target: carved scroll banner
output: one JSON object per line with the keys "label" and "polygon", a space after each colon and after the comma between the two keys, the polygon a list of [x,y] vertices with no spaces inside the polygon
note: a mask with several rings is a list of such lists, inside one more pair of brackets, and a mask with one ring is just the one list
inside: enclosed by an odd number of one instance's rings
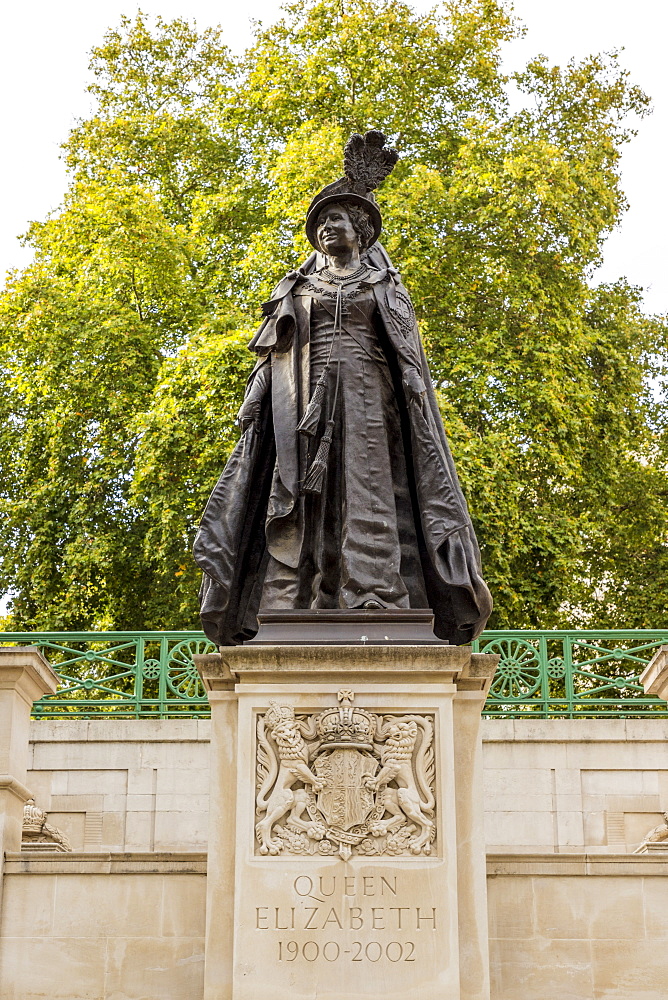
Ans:
{"label": "carved scroll banner", "polygon": [[[226,713],[237,699],[236,759],[214,773],[207,915],[206,1000],[488,1000],[486,909],[478,725],[486,681],[470,677],[471,652],[445,647],[422,651],[381,647],[337,652],[336,670],[328,664],[328,648],[284,646],[224,653],[228,663]],[[216,726],[217,682],[203,671],[212,702],[212,756],[228,730]],[[222,954],[231,955],[231,976],[227,976]],[[234,914],[224,935],[219,924]]]}

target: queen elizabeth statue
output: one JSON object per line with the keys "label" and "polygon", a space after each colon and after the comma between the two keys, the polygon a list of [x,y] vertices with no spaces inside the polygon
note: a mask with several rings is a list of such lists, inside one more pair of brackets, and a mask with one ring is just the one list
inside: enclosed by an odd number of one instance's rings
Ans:
{"label": "queen elizabeth statue", "polygon": [[479,549],[444,432],[410,297],[380,243],[381,215],[372,192],[390,172],[399,157],[378,130],[350,137],[344,152],[345,176],[324,188],[310,203],[305,230],[315,251],[299,269],[286,274],[263,307],[264,320],[248,347],[258,356],[239,415],[241,437],[208,501],[193,549],[202,572],[201,617],[205,633],[219,646],[243,642],[256,635],[260,609],[432,609],[436,637],[457,645],[479,636],[491,611],[491,597],[481,575]]}

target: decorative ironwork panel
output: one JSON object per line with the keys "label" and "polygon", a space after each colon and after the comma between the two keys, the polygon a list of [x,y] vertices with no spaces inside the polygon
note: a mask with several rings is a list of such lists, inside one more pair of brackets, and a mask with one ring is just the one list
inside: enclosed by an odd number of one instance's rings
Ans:
{"label": "decorative ironwork panel", "polygon": [[[485,632],[473,645],[474,651],[500,654],[500,661],[483,714],[489,717],[571,718],[668,716],[666,703],[644,694],[639,677],[659,645],[668,644],[668,630],[497,630]],[[37,701],[32,712],[36,718],[53,718],[76,714],[85,718],[161,718],[209,715],[208,702],[192,656],[216,650],[200,631],[86,632],[0,633],[0,645],[36,645],[48,659],[62,682],[57,694]]]}
{"label": "decorative ironwork panel", "polygon": [[524,630],[485,631],[473,645],[474,651],[496,653],[501,657],[484,712],[487,717],[544,718],[556,717],[567,718],[668,716],[666,702],[645,695],[639,677],[658,647],[668,642],[668,631],[638,630],[556,630],[552,631]]}
{"label": "decorative ironwork panel", "polygon": [[42,651],[59,677],[61,684],[56,695],[42,699],[33,706],[34,718],[55,718],[74,714],[86,718],[118,718],[200,716],[209,714],[208,701],[192,658],[194,654],[215,651],[215,646],[199,632],[145,632],[1,633],[0,644],[32,644]]}

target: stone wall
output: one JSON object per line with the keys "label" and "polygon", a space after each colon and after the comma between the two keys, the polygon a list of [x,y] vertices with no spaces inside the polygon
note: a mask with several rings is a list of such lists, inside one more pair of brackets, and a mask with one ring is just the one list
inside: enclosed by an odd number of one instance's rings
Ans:
{"label": "stone wall", "polygon": [[[492,853],[623,853],[632,851],[668,809],[668,720],[493,720],[483,721],[487,849]],[[28,784],[52,822],[66,833],[76,851],[205,851],[207,845],[209,720],[33,721]]]}
{"label": "stone wall", "polygon": [[203,857],[124,855],[116,858],[97,854],[82,854],[43,859],[9,855],[5,863],[3,908],[0,923],[0,1000],[155,1000],[202,1000],[203,990],[206,865]]}
{"label": "stone wall", "polygon": [[571,856],[488,857],[488,905],[490,938],[491,1000],[665,1000],[668,992],[668,862],[646,856]]}
{"label": "stone wall", "polygon": [[[0,1000],[220,1000],[220,977],[231,980],[232,963],[222,964],[214,930],[233,921],[231,907],[211,903],[214,884],[226,901],[234,867],[219,864],[235,846],[233,818],[239,801],[228,803],[229,782],[220,781],[209,831],[209,722],[202,720],[71,720],[28,722],[33,699],[55,687],[56,679],[36,649],[5,649],[0,697],[0,859],[6,858],[0,874]],[[668,810],[668,720],[488,720],[483,726],[488,898],[487,910],[482,865],[476,891],[478,926],[484,931],[489,917],[492,1000],[666,1000],[668,976],[668,857],[659,844],[640,856],[631,853]],[[436,890],[438,897],[460,893],[447,911],[466,919],[466,865]],[[248,808],[237,829],[237,841],[251,832],[255,816],[251,760],[245,758],[246,777],[239,782]],[[467,956],[461,996],[487,998],[486,961],[474,983]],[[236,714],[218,712],[214,735],[230,754]],[[303,977],[294,976],[294,997],[344,1000],[340,990],[305,989]],[[21,847],[21,814],[27,801],[35,835],[49,835],[46,849],[34,839]],[[407,993],[387,966],[381,994],[384,1000],[406,1000]],[[210,691],[213,705],[230,704],[230,693],[223,687]],[[72,853],[54,851],[64,845],[52,826],[59,827],[75,847]],[[252,722],[247,688],[243,710],[247,730]],[[245,976],[247,947],[234,968]],[[455,844],[466,846],[470,828],[464,827]],[[459,955],[465,955],[472,937],[463,935]],[[216,756],[218,777],[225,773],[220,748]],[[464,688],[456,698],[485,697]],[[467,763],[458,758],[460,789]],[[466,787],[480,789],[479,771]],[[51,826],[46,828],[40,808],[48,812]],[[206,849],[211,844],[208,880]]]}
{"label": "stone wall", "polygon": [[508,721],[494,719],[483,722],[486,840],[488,852],[562,852],[625,853],[636,848],[649,830],[661,823],[668,804],[668,719]]}
{"label": "stone wall", "polygon": [[39,806],[49,812],[49,821],[66,833],[75,851],[204,851],[207,845],[209,772],[208,767],[210,722],[206,720],[118,720],[95,721],[37,721],[32,723],[28,783]]}
{"label": "stone wall", "polygon": [[[121,855],[90,853],[44,858],[9,855],[6,863],[3,911],[0,926],[0,1000],[203,1000],[205,855]],[[667,863],[652,856],[492,855],[488,857],[488,875],[492,1000],[665,1000],[668,971]]]}

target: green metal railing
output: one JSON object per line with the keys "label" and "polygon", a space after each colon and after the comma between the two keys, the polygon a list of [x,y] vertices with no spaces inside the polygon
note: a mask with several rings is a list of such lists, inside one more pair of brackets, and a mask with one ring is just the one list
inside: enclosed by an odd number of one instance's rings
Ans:
{"label": "green metal railing", "polygon": [[499,654],[501,658],[484,710],[485,716],[509,718],[578,718],[668,716],[667,702],[645,695],[639,678],[658,646],[668,643],[668,630],[556,630],[552,631],[524,630],[485,631],[473,645],[474,651]]}
{"label": "green metal railing", "polygon": [[74,714],[87,718],[161,718],[209,715],[209,705],[193,660],[193,654],[215,651],[215,647],[200,631],[143,632],[79,632],[0,633],[0,645],[21,644],[38,646],[59,676],[61,684],[56,694],[39,700],[32,709],[34,718],[59,718]]}
{"label": "green metal railing", "polygon": [[[658,646],[668,643],[668,630],[592,630],[576,631],[490,630],[472,645],[476,652],[499,653],[501,658],[483,714],[489,717],[518,718],[574,718],[668,716],[667,703],[645,696],[639,678]],[[35,645],[44,653],[62,682],[57,694],[37,701],[33,713],[36,718],[57,718],[75,714],[85,718],[144,718],[199,717],[209,715],[208,702],[192,658],[194,654],[215,651],[214,645],[199,631],[147,632],[106,632],[0,633],[0,645]]]}

